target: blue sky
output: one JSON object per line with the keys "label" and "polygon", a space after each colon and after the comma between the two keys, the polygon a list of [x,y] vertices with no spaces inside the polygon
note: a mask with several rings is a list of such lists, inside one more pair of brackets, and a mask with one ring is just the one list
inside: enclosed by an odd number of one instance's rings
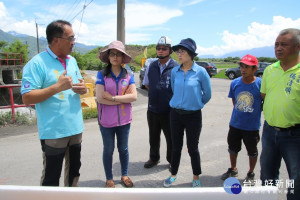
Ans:
{"label": "blue sky", "polygon": [[[196,41],[198,55],[214,55],[218,56],[229,52],[273,45],[277,35],[280,30],[291,27],[300,29],[300,17],[299,12],[300,4],[300,0],[180,0],[126,0],[125,11],[126,30],[125,35],[126,44],[134,44],[145,45],[157,43],[160,36],[165,35],[172,39],[174,45],[179,43],[181,39],[190,37]],[[25,34],[36,36],[35,19],[39,26],[39,36],[45,36],[45,30],[47,25],[52,21],[58,19],[64,19],[71,22],[78,42],[90,45],[97,45],[104,46],[116,39],[117,19],[117,0],[13,0],[0,0],[0,29],[6,31],[14,31]],[[88,5],[82,14],[81,11],[85,5]]]}

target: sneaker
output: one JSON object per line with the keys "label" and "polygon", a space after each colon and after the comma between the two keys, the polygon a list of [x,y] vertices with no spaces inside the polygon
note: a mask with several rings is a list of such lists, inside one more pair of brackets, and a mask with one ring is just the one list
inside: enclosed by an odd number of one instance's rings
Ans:
{"label": "sneaker", "polygon": [[169,177],[165,180],[163,185],[165,186],[163,187],[170,187],[175,181],[177,177],[178,176],[173,177],[171,176]]}
{"label": "sneaker", "polygon": [[248,172],[246,177],[243,183],[246,184],[250,184],[252,186],[256,185],[255,184],[254,180],[255,174],[254,172]]}
{"label": "sneaker", "polygon": [[232,168],[228,168],[228,171],[222,175],[221,179],[224,180],[230,177],[237,177],[238,175],[238,170],[233,170]]}
{"label": "sneaker", "polygon": [[200,177],[199,180],[193,180],[192,185],[193,188],[200,187],[201,187]]}
{"label": "sneaker", "polygon": [[145,161],[144,168],[151,168],[155,166],[160,162],[158,161],[153,161],[149,159],[146,163]]}

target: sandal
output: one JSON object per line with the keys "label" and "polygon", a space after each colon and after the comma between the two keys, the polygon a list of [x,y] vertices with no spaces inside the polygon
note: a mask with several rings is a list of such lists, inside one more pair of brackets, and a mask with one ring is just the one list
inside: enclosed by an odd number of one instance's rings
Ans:
{"label": "sandal", "polygon": [[115,185],[113,180],[107,180],[106,182],[106,186],[104,187],[109,188],[115,188]]}
{"label": "sandal", "polygon": [[[129,177],[127,176],[125,176],[121,178],[121,180],[125,187],[133,187],[133,183]],[[124,178],[125,177],[127,178]]]}

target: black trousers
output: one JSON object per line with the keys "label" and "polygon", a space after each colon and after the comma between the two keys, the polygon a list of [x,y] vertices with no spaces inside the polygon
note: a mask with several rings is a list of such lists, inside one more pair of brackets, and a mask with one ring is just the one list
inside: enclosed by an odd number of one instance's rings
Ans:
{"label": "black trousers", "polygon": [[165,136],[167,147],[167,153],[166,158],[169,163],[171,163],[172,143],[171,139],[170,122],[170,118],[169,113],[165,114],[159,114],[152,112],[148,110],[147,113],[147,118],[149,130],[149,134],[150,152],[150,158],[152,161],[156,161],[160,160],[160,139],[161,131],[162,129]]}
{"label": "black trousers", "polygon": [[79,170],[81,166],[81,147],[82,133],[79,134],[63,138],[45,140],[41,140],[41,145],[43,153],[43,163],[44,167],[41,179],[41,186],[59,186],[59,181],[61,174],[63,163],[65,157],[65,170],[64,177],[65,181],[64,182],[65,186],[77,186],[80,174]]}
{"label": "black trousers", "polygon": [[180,163],[182,147],[183,147],[184,131],[186,132],[186,139],[188,151],[191,159],[192,170],[194,175],[201,175],[201,166],[200,155],[198,147],[200,134],[202,127],[202,115],[201,110],[191,114],[180,114],[173,109],[171,109],[170,116],[171,125],[172,145],[173,146],[172,153],[171,172],[173,176],[177,174]]}

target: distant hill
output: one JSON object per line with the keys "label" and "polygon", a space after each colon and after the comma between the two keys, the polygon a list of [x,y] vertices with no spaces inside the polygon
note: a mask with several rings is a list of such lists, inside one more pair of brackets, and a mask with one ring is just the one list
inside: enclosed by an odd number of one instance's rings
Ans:
{"label": "distant hill", "polygon": [[232,57],[242,57],[247,54],[249,54],[253,55],[257,57],[268,57],[275,58],[274,46],[269,46],[268,47],[254,48],[254,49],[239,51],[229,53],[222,56],[223,58]]}
{"label": "distant hill", "polygon": [[249,54],[253,55],[257,57],[266,57],[275,58],[274,46],[267,46],[265,47],[257,48],[246,50],[231,52],[220,56],[208,55],[202,55],[198,57],[201,58],[219,58],[236,57],[240,57],[240,58],[247,54]]}
{"label": "distant hill", "polygon": [[[36,37],[31,36],[23,34],[20,34],[14,31],[6,32],[5,32],[0,29],[0,40],[7,41],[8,43],[12,43],[13,42],[17,39],[21,41],[23,43],[29,45],[28,49],[29,53],[29,58],[30,58],[37,54],[37,41]],[[76,48],[76,51],[81,52],[79,53],[84,54],[93,49],[97,48],[99,46],[90,46],[79,43],[77,43],[75,44]],[[47,41],[46,38],[42,37],[39,40],[39,46],[40,52],[45,50],[47,45]]]}
{"label": "distant hill", "polygon": [[[11,43],[16,39],[20,40],[22,43],[27,44],[30,46],[28,48],[29,52],[29,58],[30,58],[37,54],[37,42],[36,37],[26,35],[15,32],[16,31],[5,32],[0,29],[0,41],[3,40],[8,42]],[[257,57],[269,57],[274,58],[275,56],[274,51],[274,47],[272,46],[268,46],[266,47],[256,48],[247,50],[237,51],[229,53],[220,56],[206,55],[202,55],[198,57],[201,58],[217,58],[238,57],[242,57],[247,54],[251,54]],[[134,58],[137,55],[141,54],[145,46],[139,45],[130,46],[132,45],[126,45],[126,49],[131,52],[128,53]],[[75,49],[82,54],[84,54],[100,46],[97,46],[93,45],[89,46],[84,44],[78,43],[75,44],[76,48]],[[40,37],[39,42],[40,51],[46,50],[45,49],[47,45],[47,41],[45,37]]]}

